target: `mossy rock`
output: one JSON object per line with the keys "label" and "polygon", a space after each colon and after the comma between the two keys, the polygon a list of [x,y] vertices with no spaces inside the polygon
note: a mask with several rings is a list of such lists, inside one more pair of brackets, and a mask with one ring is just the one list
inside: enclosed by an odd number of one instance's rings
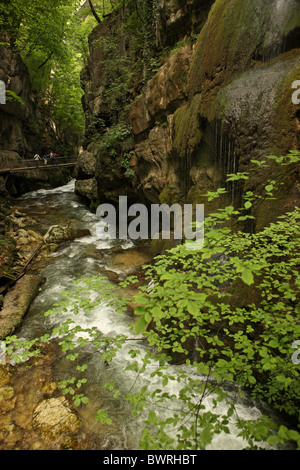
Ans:
{"label": "mossy rock", "polygon": [[166,253],[166,251],[167,251],[173,248],[179,243],[180,243],[180,240],[174,240],[173,234],[174,233],[170,232],[170,239],[164,239],[160,238],[156,239],[152,239],[150,244],[151,250],[152,255],[155,256]]}
{"label": "mossy rock", "polygon": [[287,0],[279,5],[277,1],[254,0],[250,2],[239,0],[216,0],[210,11],[208,19],[199,36],[189,78],[189,96],[191,97],[198,93],[202,92],[201,103],[201,109],[208,108],[210,100],[218,93],[220,87],[225,86],[234,78],[253,66],[256,59],[268,60],[277,54],[284,51],[284,44],[287,37],[290,33],[300,26],[300,20],[299,5],[293,0]]}
{"label": "mossy rock", "polygon": [[173,149],[180,158],[184,158],[187,154],[191,154],[193,152],[200,141],[202,136],[202,132],[198,118],[197,112],[199,104],[200,95],[195,95],[190,104],[185,105],[176,110],[174,117],[174,132]]}
{"label": "mossy rock", "polygon": [[[299,121],[300,105],[295,105],[292,101],[292,93],[293,91],[292,86],[293,82],[299,80],[300,76],[300,63],[291,69],[293,70],[288,71],[277,89],[276,98],[272,119],[274,133],[274,148],[278,151],[279,155],[286,154],[286,152],[292,148],[296,149],[300,147],[300,136]],[[295,54],[290,54],[292,60],[293,56],[299,57],[299,52],[298,50],[293,53]]]}
{"label": "mossy rock", "polygon": [[170,206],[176,203],[181,203],[183,195],[182,194],[178,187],[176,187],[172,185],[166,185],[162,191],[159,195],[159,200],[161,204],[167,204]]}
{"label": "mossy rock", "polygon": [[186,200],[186,204],[192,204],[194,208],[196,204],[203,204],[204,206],[205,215],[215,211],[221,207],[224,207],[225,200],[224,197],[217,198],[211,201],[204,195],[208,192],[207,191],[212,189],[205,188],[201,187],[201,188],[197,185],[193,185],[190,189],[187,195]]}
{"label": "mossy rock", "polygon": [[5,235],[0,235],[0,249],[1,257],[0,278],[6,276],[10,276],[16,260],[16,245],[15,241],[11,238]]}

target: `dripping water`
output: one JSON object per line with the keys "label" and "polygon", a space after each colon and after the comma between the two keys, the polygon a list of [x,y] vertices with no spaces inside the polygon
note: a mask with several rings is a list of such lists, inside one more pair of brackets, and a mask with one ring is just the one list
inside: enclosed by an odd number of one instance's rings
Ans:
{"label": "dripping water", "polygon": [[219,121],[214,124],[214,158],[216,167],[218,168],[221,174],[221,177],[229,196],[229,200],[230,204],[234,205],[238,198],[238,186],[236,181],[226,182],[226,178],[228,174],[232,174],[238,172],[239,161],[238,157],[237,157],[233,140],[229,138],[226,134],[222,132],[222,123]]}

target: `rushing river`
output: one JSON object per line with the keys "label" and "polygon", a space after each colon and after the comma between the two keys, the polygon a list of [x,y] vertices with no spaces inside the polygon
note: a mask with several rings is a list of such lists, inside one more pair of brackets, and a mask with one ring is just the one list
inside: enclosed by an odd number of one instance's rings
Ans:
{"label": "rushing river", "polygon": [[[135,268],[150,260],[150,253],[147,244],[135,246],[131,241],[101,240],[97,237],[97,224],[101,222],[74,193],[74,181],[65,186],[51,190],[40,190],[24,195],[16,201],[17,208],[34,219],[32,227],[44,234],[49,226],[56,224],[65,226],[71,222],[80,228],[89,229],[91,235],[64,244],[47,259],[47,263],[35,266],[39,273],[46,278],[46,282],[35,300],[17,333],[18,337],[29,339],[52,332],[53,328],[63,321],[56,316],[46,317],[42,314],[50,308],[54,302],[60,301],[62,292],[72,288],[72,281],[88,276],[109,274],[111,278],[122,279]],[[129,391],[135,382],[135,373],[125,372],[125,368],[132,360],[128,352],[132,347],[132,343],[125,346],[109,366],[96,354],[86,352],[85,359],[89,366],[85,374],[88,379],[84,392],[90,397],[89,405],[82,405],[77,409],[83,424],[82,439],[88,439],[88,448],[109,450],[124,449],[137,449],[140,437],[144,427],[143,416],[136,418],[132,417],[129,407],[123,400],[114,400],[110,391],[104,389],[105,382],[116,381],[123,392]],[[85,328],[97,327],[104,335],[114,336],[121,334],[128,334],[128,327],[133,321],[130,315],[116,313],[112,307],[103,302],[87,313],[83,310],[72,316],[72,321]],[[209,448],[214,449],[242,449],[243,440],[237,436],[238,431],[233,428],[230,434],[221,433],[213,441]],[[248,398],[235,397],[236,409],[240,418],[253,419],[261,415],[261,410],[258,405]],[[73,365],[59,353],[55,359],[55,375],[54,380],[58,381],[70,377],[69,368]],[[114,423],[110,426],[105,426],[94,419],[99,408],[104,408]],[[147,371],[139,376],[139,382],[154,390],[157,386],[156,380]],[[158,408],[160,417],[173,413],[172,409],[163,408]],[[178,386],[177,382],[169,382],[168,389],[176,395]],[[212,408],[212,397],[207,397],[204,402],[207,410]],[[134,345],[142,349],[147,348],[143,340],[137,340]],[[231,394],[236,394],[232,389]]]}

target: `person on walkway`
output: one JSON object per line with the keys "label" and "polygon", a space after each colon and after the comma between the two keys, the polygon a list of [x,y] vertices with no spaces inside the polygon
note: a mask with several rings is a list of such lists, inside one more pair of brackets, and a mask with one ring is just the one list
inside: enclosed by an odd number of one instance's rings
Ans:
{"label": "person on walkway", "polygon": [[55,161],[56,153],[54,151],[51,151],[50,154],[50,160],[52,165],[56,164],[55,163]]}
{"label": "person on walkway", "polygon": [[38,155],[40,154],[35,154],[33,158],[35,160],[36,164],[36,168],[38,168],[39,164],[39,160],[41,160],[40,156]]}
{"label": "person on walkway", "polygon": [[47,163],[48,155],[47,157],[46,153],[43,157],[44,164],[46,167]]}

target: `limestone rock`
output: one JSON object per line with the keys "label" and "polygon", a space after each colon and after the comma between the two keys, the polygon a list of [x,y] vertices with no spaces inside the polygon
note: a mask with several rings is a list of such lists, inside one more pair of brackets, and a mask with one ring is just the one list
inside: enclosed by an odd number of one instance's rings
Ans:
{"label": "limestone rock", "polygon": [[[54,147],[58,153],[58,148],[63,139],[59,139],[55,125],[51,118],[46,115],[36,92],[33,88],[27,67],[8,36],[5,32],[0,32],[0,40],[1,44],[0,53],[0,80],[5,83],[6,89],[16,94],[21,100],[6,100],[6,104],[0,104],[0,168],[6,168],[11,166],[17,166],[19,159],[27,158],[32,159],[36,152],[41,154]],[[66,176],[70,177],[70,171],[65,169],[56,172],[46,171],[37,171],[10,174],[6,186],[7,191],[14,196],[42,187],[46,183],[51,187],[68,183]]]}
{"label": "limestone rock", "polygon": [[174,53],[159,70],[153,78],[148,82],[146,92],[146,106],[149,113],[154,119],[162,115],[166,116],[170,114],[173,114],[176,109],[186,101],[186,93],[187,77],[193,55],[193,51],[190,44],[186,44]]}
{"label": "limestone rock", "polygon": [[90,200],[94,200],[98,198],[97,184],[97,180],[94,178],[90,178],[92,179],[78,180],[76,181],[75,190],[76,193]]}
{"label": "limestone rock", "polygon": [[16,283],[6,294],[3,301],[3,307],[0,311],[0,339],[3,339],[7,336],[13,333],[27,312],[31,303],[38,293],[40,287],[45,281],[45,279],[39,276],[28,274],[19,279]]}
{"label": "limestone rock", "polygon": [[70,235],[69,231],[67,227],[63,227],[59,225],[52,225],[48,230],[46,234],[45,234],[43,238],[45,243],[49,244],[54,243],[56,244],[59,243],[66,241],[70,239]]}
{"label": "limestone rock", "polygon": [[147,130],[151,125],[151,118],[148,112],[146,105],[146,98],[144,94],[135,100],[132,106],[130,113],[130,120],[133,132],[136,135],[140,134]]}
{"label": "limestone rock", "polygon": [[19,161],[21,160],[20,156],[17,152],[9,150],[6,150],[0,149],[0,167],[3,168],[8,168],[12,167],[17,166]]}
{"label": "limestone rock", "polygon": [[160,45],[163,47],[167,45],[174,45],[177,41],[183,37],[198,34],[207,17],[209,10],[214,2],[214,0],[159,0],[157,3],[158,27],[157,35]]}
{"label": "limestone rock", "polygon": [[130,119],[134,135],[140,134],[153,125],[158,119],[164,119],[166,123],[168,115],[173,114],[175,110],[185,102],[186,98],[186,92],[187,76],[192,58],[193,52],[191,45],[187,44],[182,47],[172,55],[147,84],[145,93],[134,102],[130,112]]}
{"label": "limestone rock", "polygon": [[76,167],[76,172],[78,178],[79,175],[83,179],[94,176],[96,171],[96,159],[92,154],[87,151],[83,151],[79,154]]}
{"label": "limestone rock", "polygon": [[13,387],[7,385],[5,386],[0,387],[0,411],[1,413],[5,413],[13,409],[15,405],[16,397],[14,397],[14,391]]}
{"label": "limestone rock", "polygon": [[[292,83],[299,79],[299,34],[300,20],[298,0],[254,0],[250,2],[235,0],[158,0],[156,7],[156,43],[166,52],[165,46],[177,46],[162,63],[154,64],[159,68],[144,85],[142,72],[137,73],[130,84],[130,97],[132,104],[125,119],[131,123],[133,136],[130,153],[129,169],[134,171],[134,176],[129,185],[124,184],[124,175],[113,166],[127,151],[121,145],[106,149],[103,144],[100,154],[96,149],[101,144],[105,128],[115,124],[113,107],[105,97],[111,78],[104,61],[109,58],[97,40],[113,38],[120,21],[119,12],[96,27],[90,37],[90,55],[84,75],[85,89],[84,104],[87,120],[86,143],[87,154],[82,155],[82,171],[93,173],[93,164],[88,153],[95,152],[99,166],[93,176],[81,174],[75,191],[91,201],[101,199],[117,201],[120,194],[126,194],[143,202],[158,203],[163,193],[170,184],[194,204],[203,203],[203,194],[225,185],[226,174],[251,169],[251,159],[258,159],[265,155],[282,155],[290,150],[299,148],[300,136],[299,108],[292,103]],[[273,212],[261,204],[260,222],[256,227],[263,227],[263,218],[267,223],[286,208],[295,207],[297,182],[295,174],[281,190],[280,205]],[[257,180],[251,179],[252,186],[236,189],[238,185],[227,185],[230,203],[240,205],[243,190],[259,190],[269,177],[262,172]],[[130,50],[130,39],[126,33],[118,36],[117,56],[128,60]],[[215,209],[215,203],[206,205]]]}
{"label": "limestone rock", "polygon": [[154,203],[158,203],[158,196],[163,189],[167,181],[171,181],[174,168],[168,158],[168,154],[171,142],[169,133],[169,129],[161,126],[156,126],[150,131],[148,139],[143,141],[135,147],[135,155],[136,157],[135,170],[138,175],[140,183],[140,186],[146,199]]}
{"label": "limestone rock", "polygon": [[45,437],[58,438],[66,434],[73,434],[77,432],[81,424],[76,414],[71,411],[67,401],[63,396],[58,398],[51,398],[43,401],[35,408],[33,419],[33,426],[39,430]]}

